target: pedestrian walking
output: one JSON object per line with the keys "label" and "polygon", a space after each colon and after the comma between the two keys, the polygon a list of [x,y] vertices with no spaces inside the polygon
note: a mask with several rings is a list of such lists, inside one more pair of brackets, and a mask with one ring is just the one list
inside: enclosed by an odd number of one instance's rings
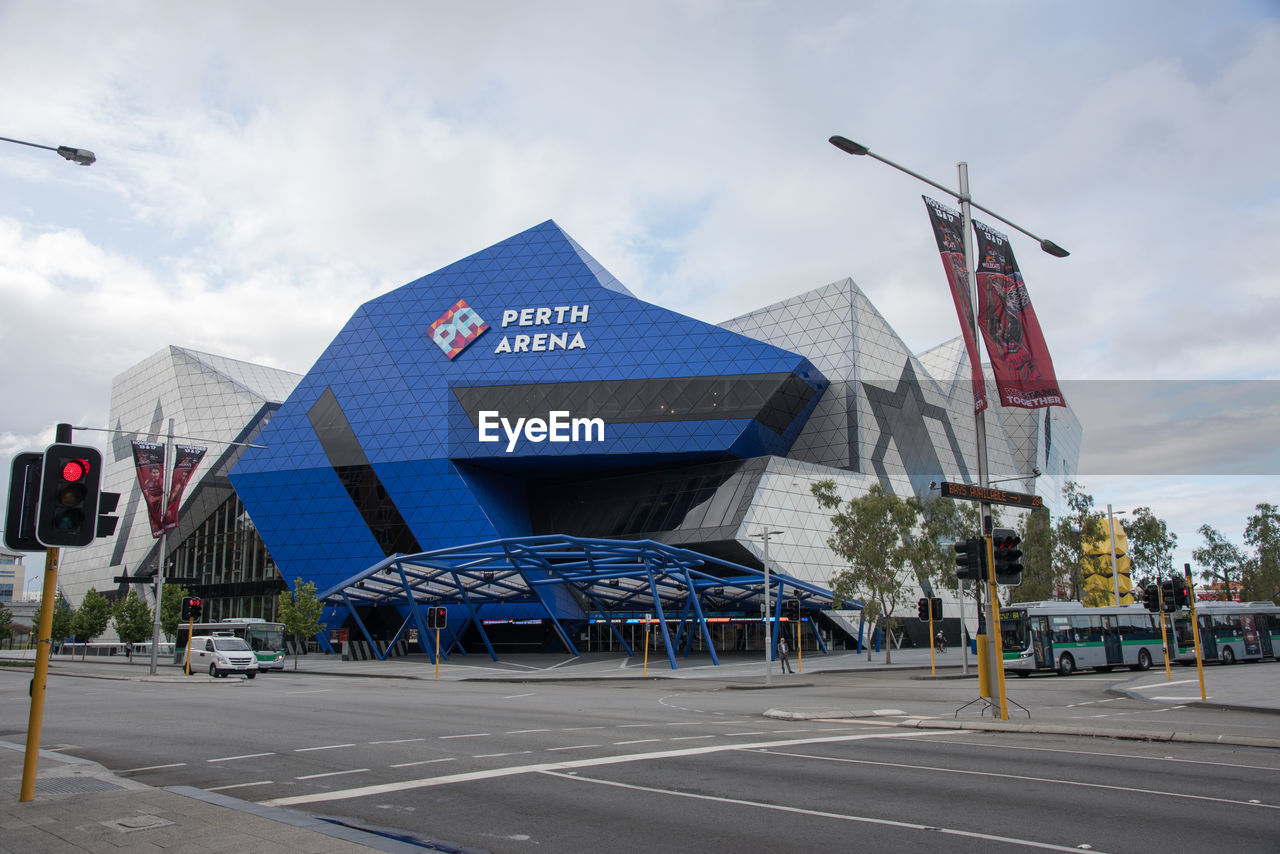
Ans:
{"label": "pedestrian walking", "polygon": [[785,636],[780,636],[777,647],[778,655],[783,673],[795,673],[789,662],[789,647]]}

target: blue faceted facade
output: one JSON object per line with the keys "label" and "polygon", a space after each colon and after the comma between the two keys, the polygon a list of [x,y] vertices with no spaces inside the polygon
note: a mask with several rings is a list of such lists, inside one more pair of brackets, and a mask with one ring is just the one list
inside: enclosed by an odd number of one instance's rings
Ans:
{"label": "blue faceted facade", "polygon": [[787,456],[828,386],[827,378],[802,355],[647,303],[632,295],[553,222],[549,221],[366,303],[357,310],[268,424],[231,473],[231,482],[282,574],[289,582],[312,581],[322,590],[393,554],[416,552],[498,538],[551,533],[657,539],[733,558],[740,547],[733,540],[768,457]]}

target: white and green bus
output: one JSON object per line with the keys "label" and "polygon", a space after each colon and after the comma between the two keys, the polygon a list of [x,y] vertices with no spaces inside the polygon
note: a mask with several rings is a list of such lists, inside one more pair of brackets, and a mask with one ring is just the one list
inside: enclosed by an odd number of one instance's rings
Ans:
{"label": "white and green bus", "polygon": [[1106,672],[1114,667],[1126,666],[1133,670],[1147,670],[1154,664],[1164,664],[1164,650],[1157,615],[1136,604],[1117,607],[1086,607],[1079,602],[1046,601],[1019,603],[1001,608],[1000,625],[1005,670],[1024,677],[1038,671],[1055,671],[1065,677],[1084,667]]}
{"label": "white and green bus", "polygon": [[[1253,661],[1269,658],[1280,659],[1280,607],[1271,602],[1197,601],[1196,608],[1203,659],[1229,665],[1239,661]],[[1185,610],[1174,616],[1174,642],[1176,653],[1174,660],[1181,664],[1193,664],[1195,660],[1194,639],[1189,610]]]}
{"label": "white and green bus", "polygon": [[[214,622],[202,622],[190,627],[192,636],[228,634],[244,639],[255,653],[259,671],[284,670],[286,657],[284,625],[259,618],[232,618]],[[189,623],[179,623],[175,647],[175,663],[180,663],[187,647]]]}

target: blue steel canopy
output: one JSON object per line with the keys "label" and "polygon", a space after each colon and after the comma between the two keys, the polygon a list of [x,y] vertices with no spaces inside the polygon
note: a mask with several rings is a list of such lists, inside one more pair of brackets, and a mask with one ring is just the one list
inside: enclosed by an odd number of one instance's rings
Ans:
{"label": "blue steel canopy", "polygon": [[[676,669],[673,644],[666,625],[666,612],[679,613],[678,638],[688,622],[687,646],[695,629],[702,633],[714,663],[719,664],[703,611],[747,608],[763,602],[765,572],[650,540],[614,540],[545,535],[499,539],[417,553],[392,555],[316,595],[328,606],[346,606],[378,657],[382,657],[355,609],[390,605],[406,615],[396,640],[413,624],[428,647],[431,639],[419,606],[452,605],[452,616],[466,615],[459,627],[450,619],[450,647],[465,652],[457,640],[470,624],[475,626],[494,660],[498,659],[485,633],[479,610],[482,605],[526,605],[550,620],[565,646],[576,656],[578,651],[554,614],[571,600],[582,612],[655,611],[672,669]],[[773,571],[768,577],[775,628],[782,616],[784,598],[798,600],[802,608],[830,607],[832,596],[828,589]],[[432,654],[447,657],[447,649],[432,649]],[[630,655],[631,650],[614,628],[615,635]]]}

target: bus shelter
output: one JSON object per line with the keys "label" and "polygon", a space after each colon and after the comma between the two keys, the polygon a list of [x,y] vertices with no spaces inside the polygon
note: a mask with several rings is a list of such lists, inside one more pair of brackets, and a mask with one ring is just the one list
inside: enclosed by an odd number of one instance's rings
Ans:
{"label": "bus shelter", "polygon": [[[326,606],[345,607],[377,658],[385,659],[359,614],[359,608],[392,606],[404,619],[388,649],[415,627],[422,646],[434,661],[455,651],[467,655],[460,638],[473,626],[494,661],[499,659],[485,629],[480,610],[493,605],[519,606],[546,619],[571,655],[581,654],[563,624],[566,614],[627,611],[652,613],[671,668],[678,669],[677,650],[688,656],[695,634],[700,635],[714,665],[721,663],[706,618],[707,611],[759,610],[765,600],[765,572],[650,540],[614,540],[545,535],[499,539],[417,553],[392,555],[316,595]],[[831,591],[781,573],[767,574],[771,614],[769,644],[775,649],[784,612],[801,613],[832,607]],[[429,607],[447,606],[449,617],[438,646],[424,611]],[[612,622],[609,629],[629,657],[634,652]],[[812,620],[807,620],[821,650],[828,651]],[[674,634],[668,627],[669,618],[675,625]]]}

